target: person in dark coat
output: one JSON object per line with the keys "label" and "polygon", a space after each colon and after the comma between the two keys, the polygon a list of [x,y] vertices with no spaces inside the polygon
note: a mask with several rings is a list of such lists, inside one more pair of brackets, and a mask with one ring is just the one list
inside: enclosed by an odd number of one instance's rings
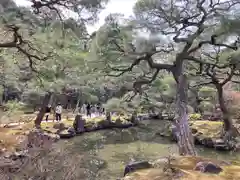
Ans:
{"label": "person in dark coat", "polygon": [[91,107],[90,103],[87,103],[86,109],[87,111],[87,116],[91,117]]}
{"label": "person in dark coat", "polygon": [[46,119],[45,119],[47,123],[50,113],[51,113],[51,105],[48,105],[46,108],[45,112],[46,114]]}
{"label": "person in dark coat", "polygon": [[98,116],[102,115],[101,114],[101,109],[100,111],[101,107],[100,103],[99,102],[96,106],[96,111]]}

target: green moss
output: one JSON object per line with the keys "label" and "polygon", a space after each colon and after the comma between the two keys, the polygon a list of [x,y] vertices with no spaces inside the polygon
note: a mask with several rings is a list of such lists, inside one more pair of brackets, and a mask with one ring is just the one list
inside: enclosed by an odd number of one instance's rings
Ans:
{"label": "green moss", "polygon": [[189,117],[190,121],[195,121],[201,119],[201,114],[195,113],[194,114],[190,114]]}
{"label": "green moss", "polygon": [[190,125],[191,128],[197,130],[197,134],[195,135],[199,135],[203,137],[201,138],[211,138],[216,139],[220,138],[222,128],[223,124],[222,122],[216,121],[192,121]]}
{"label": "green moss", "polygon": [[[156,168],[152,168],[140,170],[138,170],[135,172],[129,174],[123,179],[126,180],[153,180],[151,179],[161,180],[176,179],[176,175],[180,173],[181,173],[181,178],[179,179],[186,180],[213,180],[211,179],[220,180],[231,180],[240,179],[240,166],[228,165],[227,166],[224,162],[213,159],[209,159],[201,157],[192,157],[188,156],[190,157],[174,157],[172,161],[171,162],[170,166],[175,169],[175,172],[171,171],[163,171],[163,169],[167,165],[163,163],[164,164],[160,166],[156,166]],[[215,164],[221,166],[222,170],[224,171],[219,174],[214,174],[202,173],[198,171],[194,171],[195,166],[199,162],[211,162]]]}

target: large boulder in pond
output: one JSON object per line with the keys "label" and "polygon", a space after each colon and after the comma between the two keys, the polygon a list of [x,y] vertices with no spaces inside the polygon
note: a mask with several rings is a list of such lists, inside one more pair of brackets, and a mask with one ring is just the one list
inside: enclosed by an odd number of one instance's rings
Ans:
{"label": "large boulder in pond", "polygon": [[151,168],[153,166],[147,161],[137,161],[139,162],[128,163],[130,164],[126,165],[124,172],[124,176],[129,173],[134,172],[138,170],[143,169]]}
{"label": "large boulder in pond", "polygon": [[85,132],[85,128],[84,127],[86,122],[85,119],[83,119],[81,115],[76,115],[75,119],[73,123],[73,127],[76,133],[79,134]]}
{"label": "large boulder in pond", "polygon": [[206,173],[219,174],[223,169],[219,166],[211,162],[198,162],[195,167],[194,170],[199,171]]}

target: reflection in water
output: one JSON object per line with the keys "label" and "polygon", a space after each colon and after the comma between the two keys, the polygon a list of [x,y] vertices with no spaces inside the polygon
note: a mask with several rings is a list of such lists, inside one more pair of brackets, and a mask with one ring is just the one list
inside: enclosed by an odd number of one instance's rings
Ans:
{"label": "reflection in water", "polygon": [[[169,153],[173,154],[177,154],[177,148],[176,144],[172,143],[161,137],[156,136],[156,132],[160,126],[155,124],[156,122],[146,124],[148,125],[144,128],[135,127],[128,129],[119,129],[98,131],[98,132],[87,133],[82,136],[77,137],[68,141],[64,141],[60,142],[61,146],[65,146],[65,149],[72,154],[77,154],[84,155],[84,160],[82,164],[81,162],[81,167],[85,168],[85,172],[88,174],[86,179],[91,180],[97,179],[100,180],[107,180],[105,179],[115,180],[123,175],[125,165],[131,161],[144,160],[155,160],[161,157],[169,155]],[[227,153],[218,153],[215,151],[210,149],[206,149],[198,147],[199,155],[214,158],[226,160],[240,160],[240,155]]]}

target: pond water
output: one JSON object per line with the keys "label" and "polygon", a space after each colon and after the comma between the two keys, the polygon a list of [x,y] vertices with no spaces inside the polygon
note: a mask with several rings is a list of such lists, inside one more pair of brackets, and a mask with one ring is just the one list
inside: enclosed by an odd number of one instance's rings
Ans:
{"label": "pond water", "polygon": [[[59,169],[54,169],[56,174],[51,177],[57,180],[63,179],[100,180],[115,180],[118,178],[123,176],[125,165],[131,161],[144,160],[155,160],[162,157],[177,153],[177,148],[176,144],[156,135],[156,131],[158,127],[162,127],[161,121],[144,121],[145,124],[140,127],[135,127],[127,129],[122,129],[104,130],[95,132],[87,133],[69,140],[61,141],[56,145],[62,149],[58,151],[58,158],[55,152],[55,161],[58,160]],[[210,149],[206,149],[201,147],[197,147],[199,155],[224,160],[240,160],[240,155],[232,153],[221,153]],[[68,173],[68,177],[67,179],[66,173]]]}

